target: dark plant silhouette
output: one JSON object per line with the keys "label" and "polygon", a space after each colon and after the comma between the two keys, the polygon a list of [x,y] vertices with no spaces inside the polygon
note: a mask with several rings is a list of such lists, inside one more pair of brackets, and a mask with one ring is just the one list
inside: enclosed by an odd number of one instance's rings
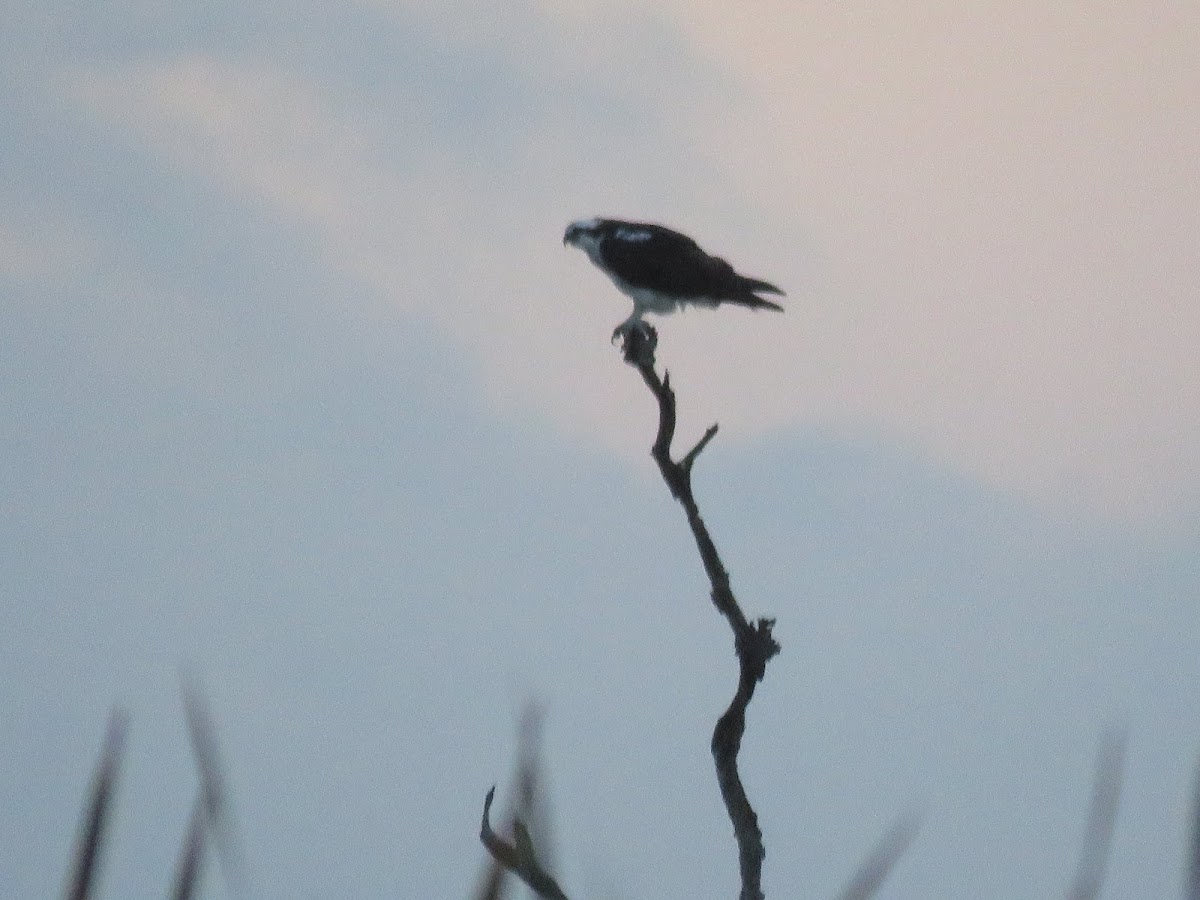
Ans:
{"label": "dark plant silhouette", "polygon": [[1096,900],[1100,894],[1118,809],[1123,770],[1126,736],[1125,731],[1113,729],[1106,733],[1102,741],[1094,777],[1092,798],[1075,879],[1067,894],[1067,900]]}
{"label": "dark plant silhouette", "polygon": [[[211,718],[199,690],[192,683],[185,683],[183,697],[193,749],[201,784],[180,852],[169,895],[174,900],[189,900],[198,889],[206,847],[206,836],[212,837],[218,849],[227,888],[231,895],[242,894],[240,854],[227,803],[223,773]],[[65,894],[66,900],[85,900],[94,896],[108,825],[113,813],[117,783],[130,717],[122,710],[115,708],[110,717],[105,740],[85,808]]]}
{"label": "dark plant silhouette", "polygon": [[1187,855],[1185,878],[1185,900],[1200,900],[1200,765],[1198,765],[1193,791],[1191,820],[1189,840],[1186,851]]}
{"label": "dark plant silhouette", "polygon": [[896,863],[914,839],[919,827],[919,816],[908,815],[898,819],[879,841],[838,896],[838,900],[867,900],[874,896]]}
{"label": "dark plant silhouette", "polygon": [[520,818],[514,818],[511,826],[515,840],[511,844],[500,837],[492,830],[489,820],[490,809],[494,798],[495,786],[486,794],[481,827],[481,840],[495,859],[506,869],[513,872],[540,896],[556,900],[567,900],[566,896],[553,878],[539,862],[527,827]]}
{"label": "dark plant silhouette", "polygon": [[97,878],[115,794],[128,726],[128,717],[121,709],[114,709],[110,715],[105,740],[86,806],[65,895],[68,900],[87,900]]}
{"label": "dark plant silhouette", "polygon": [[[566,900],[564,893],[547,869],[552,850],[548,824],[548,803],[543,786],[543,768],[541,760],[541,736],[542,714],[537,705],[529,704],[524,711],[518,733],[518,756],[514,777],[516,792],[515,809],[505,817],[506,824],[502,830],[513,837],[511,842],[496,833],[490,823],[490,813],[495,791],[494,786],[489,790],[485,800],[480,834],[482,842],[491,855],[479,887],[474,896],[478,900],[499,900],[506,894],[508,882],[506,873],[511,871],[541,897]],[[535,837],[540,849],[535,851]]]}

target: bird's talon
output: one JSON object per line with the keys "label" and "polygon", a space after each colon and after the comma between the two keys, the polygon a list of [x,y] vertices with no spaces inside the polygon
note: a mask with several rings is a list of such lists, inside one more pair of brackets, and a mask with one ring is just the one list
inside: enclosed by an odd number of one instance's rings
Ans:
{"label": "bird's talon", "polygon": [[626,320],[615,327],[612,334],[611,343],[615,343],[619,340],[628,341],[634,332],[644,332],[645,322],[641,320]]}

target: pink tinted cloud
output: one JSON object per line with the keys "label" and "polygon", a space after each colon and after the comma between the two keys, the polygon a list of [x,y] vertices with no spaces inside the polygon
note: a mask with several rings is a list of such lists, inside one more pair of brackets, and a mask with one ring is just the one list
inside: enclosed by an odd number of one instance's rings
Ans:
{"label": "pink tinted cloud", "polygon": [[[362,278],[377,294],[431,318],[478,353],[491,401],[516,415],[547,415],[571,433],[641,456],[645,444],[636,388],[602,338],[627,312],[625,302],[598,274],[557,246],[564,222],[594,212],[656,218],[693,232],[708,248],[789,290],[784,317],[697,313],[672,319],[662,355],[693,395],[684,428],[722,421],[726,439],[817,422],[894,437],[953,466],[1041,500],[1118,518],[1167,514],[1200,483],[1200,394],[1193,349],[1200,341],[1200,283],[1192,244],[1200,228],[1200,167],[1195,154],[1200,90],[1190,52],[1200,27],[1191,8],[1131,4],[1086,11],[1010,3],[1001,10],[895,5],[856,11],[839,4],[665,5],[659,17],[743,89],[660,103],[673,146],[642,146],[633,134],[621,154],[598,158],[567,115],[536,118],[512,156],[513,172],[482,168],[468,147],[447,148],[421,118],[422,102],[398,86],[393,103],[413,111],[401,136],[371,126],[373,112],[339,103],[320,88],[316,73],[278,72],[200,56],[84,78],[75,87],[92,105],[129,124],[183,167],[207,173],[321,234],[331,262]],[[539,27],[560,34],[564,48],[615,31],[610,19],[579,9],[548,14]],[[626,59],[616,39],[601,42],[625,92],[657,82],[647,53]],[[544,64],[522,52],[522,77],[562,79],[574,58],[561,47]],[[646,180],[665,152],[678,155],[666,182]],[[594,55],[580,54],[580,75],[603,73]],[[446,21],[448,47],[467,39]],[[504,37],[468,30],[468,42]]]}
{"label": "pink tinted cloud", "polygon": [[813,4],[756,5],[752,12],[708,3],[676,18],[698,49],[742,79],[754,101],[712,122],[701,135],[734,184],[760,204],[785,236],[770,249],[796,258],[776,277],[802,287],[807,326],[762,347],[779,375],[763,405],[807,417],[844,419],[896,432],[949,462],[1041,499],[1118,517],[1166,514],[1181,496],[1195,499],[1200,476],[1200,370],[1195,349],[1200,343],[1200,155],[1200,72],[1193,55],[1200,38],[1200,9],[1191,4],[1107,4],[1103,6],[1012,3],[998,7]]}

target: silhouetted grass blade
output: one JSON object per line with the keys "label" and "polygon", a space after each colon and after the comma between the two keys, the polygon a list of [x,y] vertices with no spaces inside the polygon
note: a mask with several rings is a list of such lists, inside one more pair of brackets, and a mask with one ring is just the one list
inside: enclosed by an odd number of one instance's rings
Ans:
{"label": "silhouetted grass blade", "polygon": [[211,714],[194,680],[185,678],[182,692],[190,738],[200,777],[200,796],[198,800],[204,811],[204,823],[215,846],[227,889],[232,896],[244,896],[244,869],[241,850],[225,787],[224,768],[222,764]]}
{"label": "silhouetted grass blade", "polygon": [[190,900],[199,881],[204,850],[205,816],[204,796],[202,791],[197,797],[193,810],[176,869],[175,879],[171,894],[172,900]]}
{"label": "silhouetted grass blade", "polygon": [[82,823],[72,871],[65,896],[71,900],[85,900],[89,896],[97,874],[102,852],[128,727],[128,716],[121,709],[114,709],[109,718],[105,740]]}
{"label": "silhouetted grass blade", "polygon": [[919,830],[920,820],[916,814],[910,814],[899,818],[875,846],[838,897],[838,900],[867,900],[873,896],[885,880],[900,857],[904,854]]}
{"label": "silhouetted grass blade", "polygon": [[1096,900],[1100,893],[1118,809],[1127,733],[1122,729],[1111,729],[1104,735],[1099,753],[1090,808],[1080,857],[1074,882],[1066,895],[1069,900]]}
{"label": "silhouetted grass blade", "polygon": [[1190,828],[1188,839],[1185,881],[1185,900],[1200,900],[1200,766],[1198,766],[1193,792]]}

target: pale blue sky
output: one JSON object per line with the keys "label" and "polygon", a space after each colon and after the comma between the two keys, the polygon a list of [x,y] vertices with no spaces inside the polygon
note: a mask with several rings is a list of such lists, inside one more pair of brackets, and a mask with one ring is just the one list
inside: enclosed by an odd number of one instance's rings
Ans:
{"label": "pale blue sky", "polygon": [[202,9],[148,2],[95,6],[9,4],[0,41],[0,460],[0,897],[56,892],[110,705],[127,706],[133,723],[104,896],[161,896],[196,789],[177,684],[182,663],[201,673],[217,720],[256,897],[466,897],[484,856],[476,835],[484,791],[510,773],[516,717],[527,696],[542,698],[564,886],[573,898],[734,896],[736,858],[706,749],[712,725],[734,688],[735,664],[684,524],[649,460],[654,405],[607,339],[628,304],[560,235],[568,220],[598,213],[665,220],[789,292],[785,316],[696,312],[661,322],[661,355],[678,383],[683,442],[717,419],[723,428],[696,468],[696,490],[748,615],[774,615],[783,648],[752,706],[742,768],[765,833],[767,896],[831,896],[895,815],[924,803],[925,826],[882,895],[1047,897],[1066,889],[1082,833],[1095,750],[1107,724],[1129,726],[1128,768],[1107,896],[1179,896],[1187,809],[1200,744],[1198,383],[1196,75],[1182,64],[1200,29],[1191,7],[1127,3],[1100,13],[1013,3],[990,12],[808,9],[680,4],[595,10],[546,4],[209,4]]}

